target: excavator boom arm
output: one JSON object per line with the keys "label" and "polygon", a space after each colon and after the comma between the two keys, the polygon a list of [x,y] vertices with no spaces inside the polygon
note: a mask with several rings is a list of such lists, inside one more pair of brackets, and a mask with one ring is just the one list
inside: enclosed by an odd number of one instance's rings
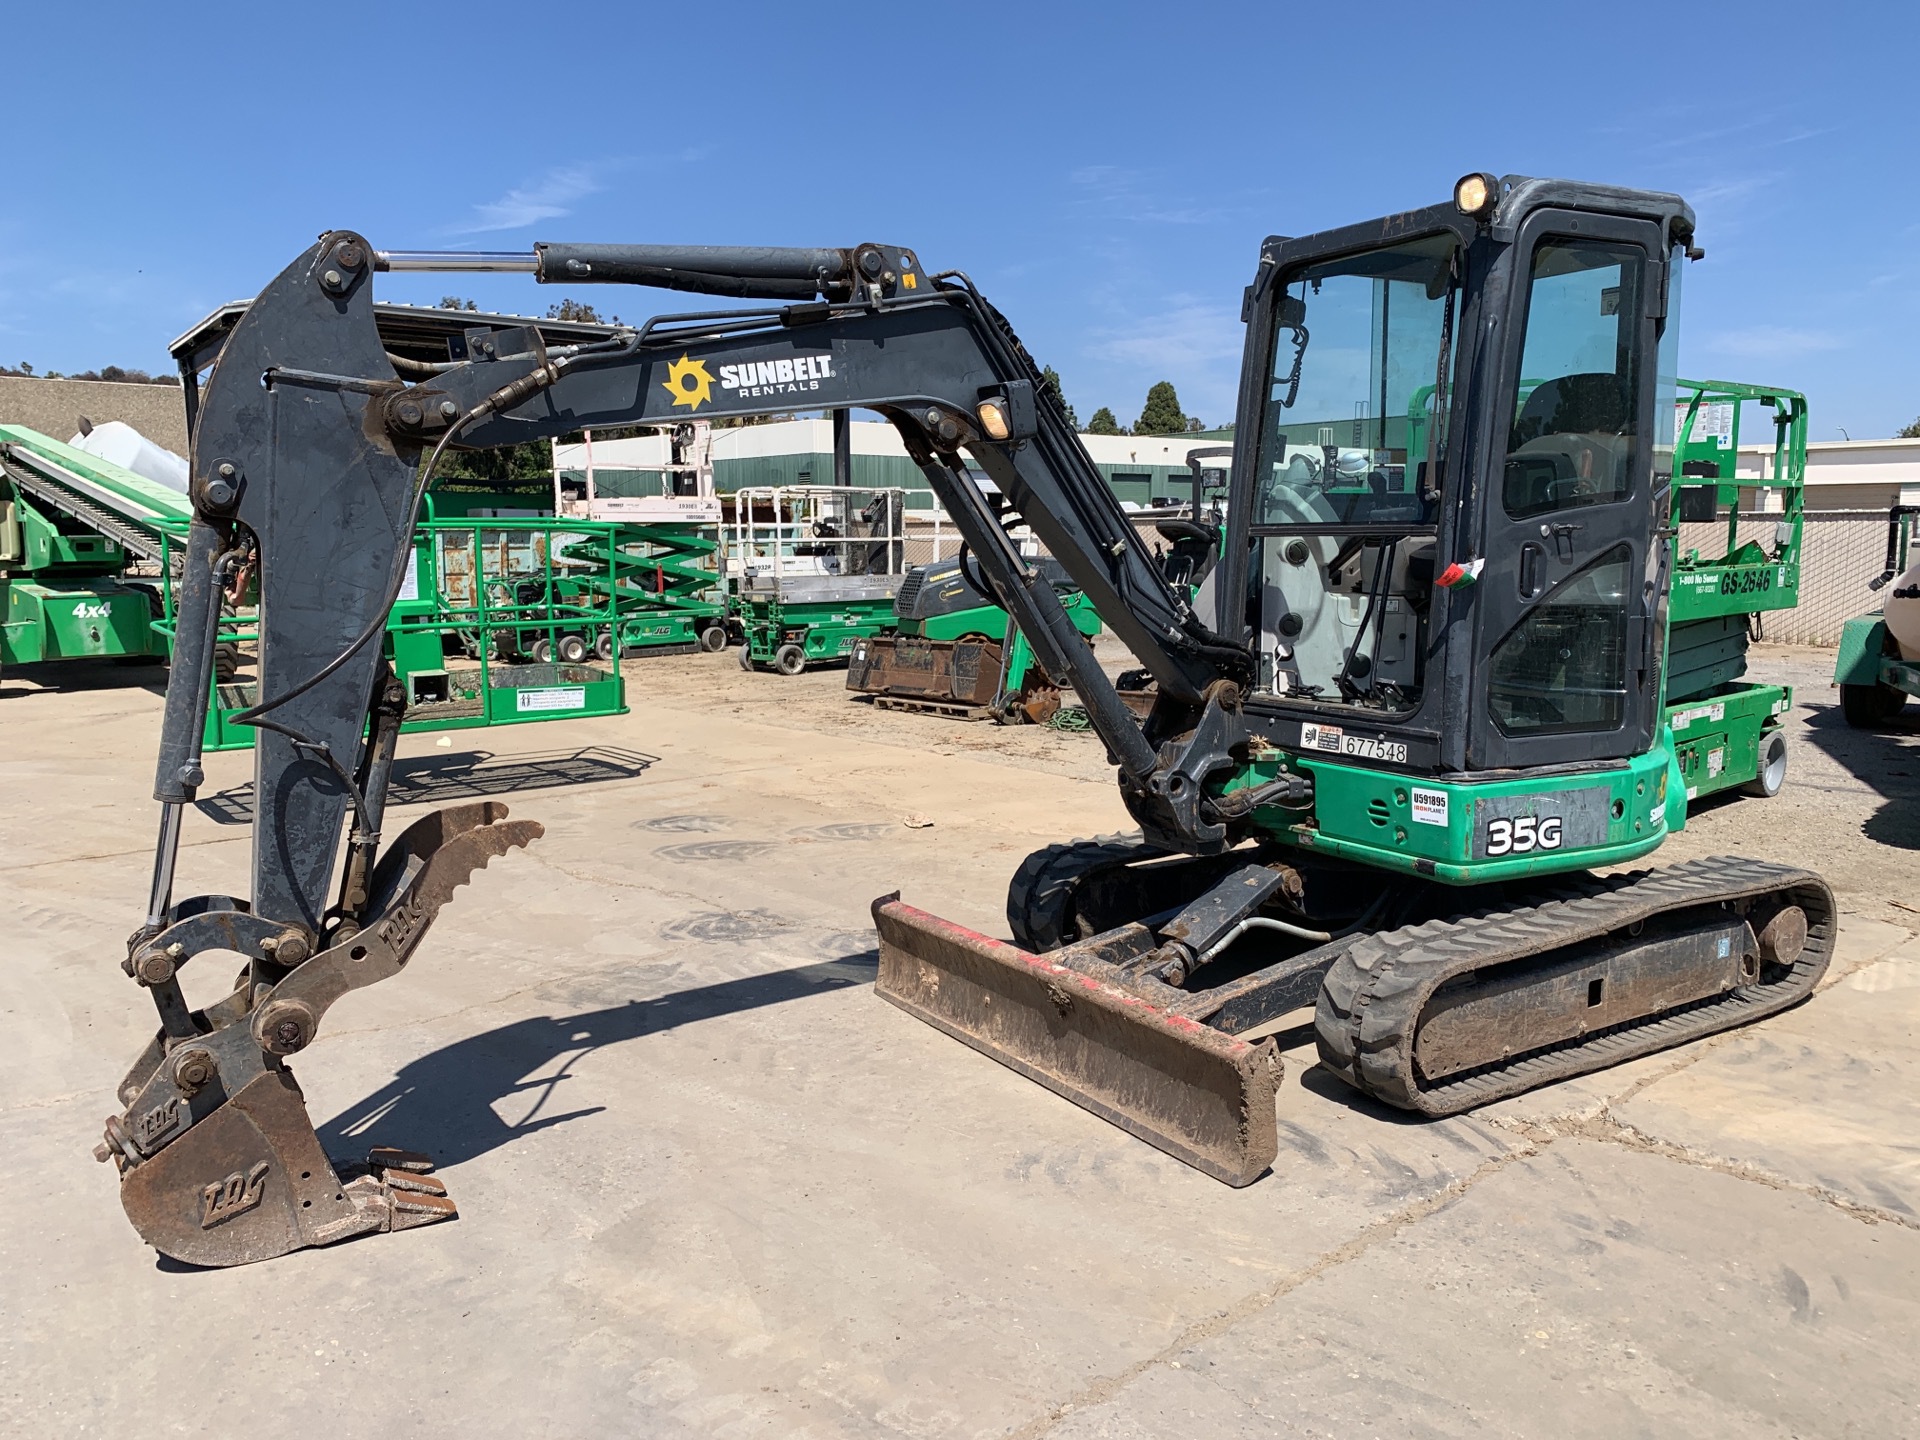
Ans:
{"label": "excavator boom arm", "polygon": [[[1150,836],[1168,849],[1218,850],[1232,841],[1203,788],[1232,745],[1232,702],[1250,672],[1246,651],[1211,634],[1160,572],[1008,326],[964,278],[929,276],[906,249],[869,244],[845,250],[543,245],[525,257],[378,252],[353,232],[330,232],[278,276],[232,325],[195,408],[190,489],[194,512],[155,788],[163,812],[147,918],[130,940],[126,972],[153,993],[162,1028],[125,1080],[99,1156],[121,1167],[123,1204],[143,1235],[166,1253],[201,1264],[243,1263],[353,1234],[444,1219],[452,1204],[406,1155],[336,1171],[320,1152],[285,1060],[312,1043],[326,1008],[343,991],[399,971],[452,891],[487,861],[540,835],[494,803],[428,816],[382,849],[386,786],[404,701],[381,654],[380,637],[402,580],[422,493],[447,449],[505,446],[594,428],[813,409],[872,408],[890,419],[1044,667],[1072,683],[1120,771],[1123,793]],[[539,326],[478,323],[458,333],[459,358],[435,363],[388,352],[370,292],[380,270],[522,270],[545,282],[636,283],[787,305],[668,317],[550,345]],[[182,814],[202,781],[200,754],[222,603],[249,571],[259,584],[259,698],[236,719],[258,727],[251,899],[172,897]],[[970,456],[1159,683],[1162,699],[1144,731],[1126,708],[1046,578],[1023,561],[963,456]],[[238,949],[248,962],[231,995],[205,1010],[188,1009],[177,973],[197,952]]]}

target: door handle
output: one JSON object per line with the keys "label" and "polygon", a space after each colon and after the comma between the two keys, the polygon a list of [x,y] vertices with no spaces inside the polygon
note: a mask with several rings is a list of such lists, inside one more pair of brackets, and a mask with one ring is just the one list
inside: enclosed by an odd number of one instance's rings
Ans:
{"label": "door handle", "polygon": [[1517,575],[1519,592],[1522,598],[1531,599],[1540,594],[1543,587],[1543,571],[1546,552],[1540,544],[1529,542],[1522,547]]}

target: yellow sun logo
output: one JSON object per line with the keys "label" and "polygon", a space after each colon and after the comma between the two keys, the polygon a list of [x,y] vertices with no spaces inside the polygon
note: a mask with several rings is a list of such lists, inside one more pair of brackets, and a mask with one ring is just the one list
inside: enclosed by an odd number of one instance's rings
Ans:
{"label": "yellow sun logo", "polygon": [[672,408],[686,407],[693,410],[710,401],[713,378],[702,361],[689,359],[684,353],[680,359],[670,365],[667,379],[663,386],[673,397]]}

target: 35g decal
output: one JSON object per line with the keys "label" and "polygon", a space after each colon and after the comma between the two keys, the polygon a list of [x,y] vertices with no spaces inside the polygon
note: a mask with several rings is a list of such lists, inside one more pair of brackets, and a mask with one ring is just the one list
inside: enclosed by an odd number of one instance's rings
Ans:
{"label": "35g decal", "polygon": [[1562,819],[1558,816],[1522,816],[1494,818],[1487,821],[1485,854],[1490,857],[1556,850],[1563,844]]}

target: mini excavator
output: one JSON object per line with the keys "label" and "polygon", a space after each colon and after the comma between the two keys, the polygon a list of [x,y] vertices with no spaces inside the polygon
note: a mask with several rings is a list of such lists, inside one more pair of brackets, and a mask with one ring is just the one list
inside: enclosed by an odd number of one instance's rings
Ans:
{"label": "mini excavator", "polygon": [[[1694,216],[1678,196],[1579,183],[1473,174],[1445,202],[1302,238],[1269,237],[1244,300],[1246,345],[1221,552],[1197,591],[1169,585],[1005,321],[962,272],[932,273],[899,245],[806,249],[558,244],[499,254],[380,251],[354,232],[327,232],[248,306],[192,404],[192,530],[155,787],[162,817],[150,898],[124,967],[158,1005],[160,1029],[125,1077],[98,1156],[117,1165],[123,1207],[146,1242],[183,1262],[221,1266],[447,1218],[455,1208],[424,1156],[389,1150],[340,1166],[323,1152],[290,1069],[339,997],[405,968],[455,887],[541,830],[492,801],[443,809],[382,842],[401,695],[375,643],[403,579],[416,507],[448,449],[510,445],[590,428],[812,408],[867,407],[890,419],[966,542],[972,562],[1051,674],[1075,689],[1110,756],[1137,834],[1047,847],[1020,866],[1008,893],[1012,945],[950,924],[891,897],[875,902],[882,997],[1210,1175],[1243,1186],[1276,1161],[1277,1023],[1310,1010],[1322,1066],[1359,1093],[1422,1115],[1443,1115],[1725,1030],[1805,998],[1826,968],[1837,926],[1829,887],[1810,871],[1736,858],[1626,871],[1684,823],[1686,798],[1662,716],[1679,274],[1694,248]],[[752,301],[550,346],[535,326],[478,325],[451,335],[444,363],[393,362],[374,319],[378,272],[522,271],[542,282],[632,284]],[[194,798],[222,583],[240,564],[258,566],[261,622],[254,849],[248,897],[172,895],[182,810]],[[1054,588],[1007,536],[1026,525],[1151,676],[1152,711],[1138,720],[1103,673]],[[232,992],[198,1011],[183,1000],[179,969],[207,951],[246,957]],[[1004,500],[989,507],[966,456]]]}

